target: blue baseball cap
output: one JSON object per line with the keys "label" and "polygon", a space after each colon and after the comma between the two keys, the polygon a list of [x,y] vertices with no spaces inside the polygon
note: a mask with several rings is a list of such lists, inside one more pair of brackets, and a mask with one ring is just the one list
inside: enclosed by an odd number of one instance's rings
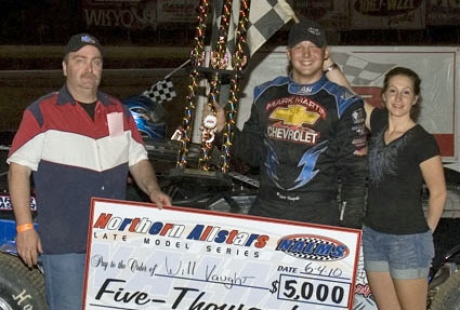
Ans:
{"label": "blue baseball cap", "polygon": [[303,20],[298,23],[294,24],[291,28],[289,34],[288,43],[288,47],[292,47],[303,41],[309,41],[313,43],[318,47],[322,48],[326,46],[327,42],[324,29],[317,23],[313,21],[309,20]]}
{"label": "blue baseball cap", "polygon": [[93,36],[87,33],[81,33],[75,35],[71,37],[67,44],[65,48],[65,55],[66,55],[71,52],[75,52],[79,50],[83,47],[87,45],[91,45],[95,47],[100,51],[101,55],[103,54],[102,47],[99,41]]}

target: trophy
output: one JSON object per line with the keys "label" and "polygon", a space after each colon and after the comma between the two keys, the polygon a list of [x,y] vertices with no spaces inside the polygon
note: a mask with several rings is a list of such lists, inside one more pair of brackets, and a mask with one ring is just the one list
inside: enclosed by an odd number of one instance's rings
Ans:
{"label": "trophy", "polygon": [[[237,108],[239,97],[239,82],[242,70],[247,63],[246,46],[246,36],[249,23],[249,16],[250,0],[234,0],[241,2],[236,24],[234,52],[229,56],[228,49],[228,35],[235,17],[233,13],[232,0],[226,0],[222,5],[217,39],[211,48],[210,57],[206,61],[205,44],[205,36],[209,7],[209,0],[201,0],[198,9],[198,23],[194,40],[194,47],[191,52],[192,67],[190,77],[181,132],[178,138],[179,144],[179,151],[174,174],[184,177],[189,176],[207,179],[211,183],[222,180],[229,171],[230,167],[229,161],[233,135],[236,125]],[[195,115],[198,85],[203,80],[209,84],[206,107],[208,114],[201,119],[201,143],[197,167],[190,167],[188,160],[189,150],[191,143],[192,127],[193,121],[197,121]],[[215,107],[219,102],[223,82],[228,85],[228,99],[224,107],[226,118],[225,126],[222,132],[222,140],[220,162],[217,169],[211,168],[212,150],[216,147],[215,142],[217,119],[215,113]]]}

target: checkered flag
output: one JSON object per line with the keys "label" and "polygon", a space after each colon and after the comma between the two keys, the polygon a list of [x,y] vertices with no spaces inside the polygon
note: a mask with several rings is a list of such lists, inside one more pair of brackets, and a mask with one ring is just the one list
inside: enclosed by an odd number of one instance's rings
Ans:
{"label": "checkered flag", "polygon": [[290,20],[295,15],[289,4],[284,0],[257,0],[251,2],[250,12],[249,16],[250,24],[247,35],[247,39],[249,46],[250,54],[252,55],[273,35]]}
{"label": "checkered flag", "polygon": [[396,64],[384,64],[371,62],[351,54],[338,52],[333,52],[333,58],[336,63],[340,64],[343,72],[350,84],[354,86],[366,86],[371,85],[371,83],[386,73],[387,71],[396,66]]}
{"label": "checkered flag", "polygon": [[[273,35],[295,15],[289,4],[284,0],[251,0],[249,19],[249,27],[247,31],[247,39],[250,55],[252,55]],[[235,49],[235,37],[238,21],[240,6],[240,0],[233,0],[232,7],[232,15],[228,35],[227,47],[230,53],[233,53]],[[215,0],[213,26],[212,41],[216,42],[218,36],[220,21],[220,14],[223,3],[223,0]]]}
{"label": "checkered flag", "polygon": [[171,100],[177,95],[175,91],[174,86],[170,78],[166,78],[163,80],[159,81],[151,86],[148,90],[145,91],[141,94],[149,98],[154,102],[161,104],[166,101],[167,102],[171,101]]}

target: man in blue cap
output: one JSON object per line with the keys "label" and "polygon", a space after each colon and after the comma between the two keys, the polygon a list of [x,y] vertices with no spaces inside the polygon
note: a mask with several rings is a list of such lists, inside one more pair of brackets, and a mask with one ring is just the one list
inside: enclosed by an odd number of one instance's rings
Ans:
{"label": "man in blue cap", "polygon": [[[17,227],[17,252],[28,267],[37,265],[39,254],[44,267],[47,298],[50,310],[81,310],[89,218],[92,197],[116,199],[125,199],[127,177],[130,172],[137,184],[159,207],[171,204],[170,198],[160,190],[141,137],[131,116],[117,99],[98,90],[101,80],[103,65],[103,53],[101,45],[94,36],[84,33],[72,36],[66,47],[62,66],[66,82],[62,88],[39,99],[26,108],[7,161],[10,165],[9,176],[9,186]],[[38,212],[39,233],[34,229],[30,206],[30,178],[33,174]]]}

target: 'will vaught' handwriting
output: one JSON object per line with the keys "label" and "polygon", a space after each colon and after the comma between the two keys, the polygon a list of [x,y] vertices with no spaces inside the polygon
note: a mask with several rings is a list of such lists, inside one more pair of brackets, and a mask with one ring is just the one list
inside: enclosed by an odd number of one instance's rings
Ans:
{"label": "'will vaught' handwriting", "polygon": [[[201,277],[196,261],[188,261],[176,260],[165,257],[165,260],[163,268],[167,276],[174,277],[187,277],[191,279],[197,279],[201,278],[207,282],[218,283],[223,284],[226,288],[231,289],[234,285],[238,286],[247,285],[249,280],[255,278],[251,276],[241,276],[234,272],[231,274],[218,273],[217,269],[217,265],[207,266],[202,270]],[[129,258],[126,263],[122,260],[117,264],[113,261],[106,261],[102,255],[94,255],[91,259],[91,266],[101,268],[105,270],[109,268],[128,269],[134,273],[138,272],[150,274],[151,277],[156,276],[162,276],[162,268],[157,264],[149,266],[135,258]]]}
{"label": "'will vaught' handwriting", "polygon": [[[219,283],[224,284],[226,288],[231,289],[235,285],[240,286],[246,284],[248,280],[254,278],[249,276],[238,276],[235,271],[232,275],[217,274],[216,270],[218,266],[214,265],[212,266],[206,266],[205,275],[205,280],[208,282]],[[172,262],[166,256],[165,261],[165,265],[166,271],[168,275],[179,276],[196,276],[197,272],[197,261],[184,261],[180,260],[176,262]]]}
{"label": "'will vaught' handwriting", "polygon": [[255,277],[249,276],[238,276],[234,271],[233,275],[229,275],[217,274],[215,271],[217,267],[215,265],[212,267],[206,266],[206,281],[211,282],[224,284],[226,288],[230,289],[235,285],[242,286],[240,285],[245,285],[249,279],[253,279]]}

